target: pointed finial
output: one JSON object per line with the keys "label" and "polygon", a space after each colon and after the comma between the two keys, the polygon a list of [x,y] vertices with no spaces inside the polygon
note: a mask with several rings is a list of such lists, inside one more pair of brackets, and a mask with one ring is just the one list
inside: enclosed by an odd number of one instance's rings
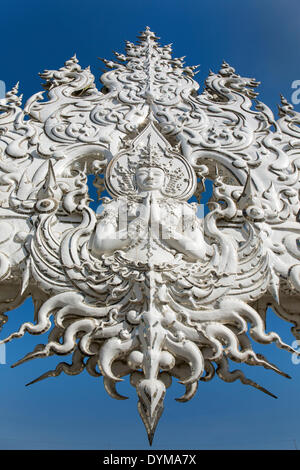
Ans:
{"label": "pointed finial", "polygon": [[49,160],[48,167],[48,171],[46,177],[45,183],[45,187],[51,188],[50,187],[56,188],[57,186],[56,180],[54,172],[53,167],[51,160]]}
{"label": "pointed finial", "polygon": [[11,90],[11,93],[16,94],[18,93],[19,87],[19,80]]}
{"label": "pointed finial", "polygon": [[149,37],[151,36],[155,37],[155,33],[152,31],[151,30],[149,26],[146,26],[144,34],[145,32]]}
{"label": "pointed finial", "polygon": [[149,443],[151,446],[152,444],[156,428],[163,411],[163,402],[166,390],[165,385],[161,381],[154,379],[144,379],[138,384],[137,389],[138,394],[139,398],[138,406],[138,410],[146,429],[148,437]]}
{"label": "pointed finial", "polygon": [[224,60],[223,59],[221,66],[220,71],[219,69],[219,74],[223,76],[230,76],[234,74],[235,73],[235,69],[229,65],[229,63]]}
{"label": "pointed finial", "polygon": [[65,68],[70,69],[76,68],[74,69],[76,70],[80,70],[80,65],[77,63],[79,62],[75,53],[71,58],[66,61],[63,68],[59,70],[65,70]]}
{"label": "pointed finial", "polygon": [[145,31],[141,31],[139,37],[138,35],[138,39],[139,39],[143,42],[144,39],[145,41],[145,38],[148,38],[155,41],[159,39],[159,37],[156,37],[155,33],[152,31],[151,31],[149,26],[146,26]]}
{"label": "pointed finial", "polygon": [[5,105],[19,106],[21,106],[22,102],[23,95],[22,94],[18,96],[19,88],[19,80],[12,88],[12,89],[6,92],[5,97],[1,102]]}
{"label": "pointed finial", "polygon": [[48,170],[46,174],[44,183],[42,187],[40,189],[37,194],[37,199],[39,200],[51,198],[57,198],[59,191],[60,193],[59,187],[58,187],[51,160],[49,160],[48,163]]}
{"label": "pointed finial", "polygon": [[17,94],[19,90],[19,81],[6,93],[6,97],[10,97],[17,95]]}
{"label": "pointed finial", "polygon": [[281,93],[280,95],[280,99],[281,105],[277,105],[279,117],[283,117],[290,114],[291,115],[295,114],[294,113],[294,106],[290,103],[288,101]]}
{"label": "pointed finial", "polygon": [[256,183],[251,173],[251,171],[249,168],[247,179],[242,193],[237,201],[237,207],[242,210],[244,215],[250,218],[256,222],[261,222],[264,218],[264,211],[262,207],[260,197]]}

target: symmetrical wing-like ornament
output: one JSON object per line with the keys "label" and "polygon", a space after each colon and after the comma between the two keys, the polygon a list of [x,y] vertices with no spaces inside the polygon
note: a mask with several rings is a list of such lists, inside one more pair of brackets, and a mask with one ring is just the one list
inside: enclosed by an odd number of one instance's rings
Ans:
{"label": "symmetrical wing-like ornament", "polygon": [[[300,116],[283,97],[277,122],[268,107],[259,101],[253,106],[255,80],[241,77],[225,62],[218,73],[209,73],[203,93],[197,95],[198,85],[193,78],[195,67],[184,67],[183,60],[171,58],[171,46],[159,47],[156,36],[147,28],[139,37],[138,45],[127,42],[126,55],[116,53],[117,62],[104,61],[109,70],[101,78],[103,88],[98,92],[89,68],[82,70],[74,56],[61,69],[42,72],[48,101],[39,92],[30,98],[23,109],[16,85],[0,103],[0,228],[1,323],[7,322],[6,312],[20,305],[26,297],[32,296],[35,306],[35,323],[24,322],[19,331],[3,339],[2,343],[25,335],[49,332],[47,344],[40,344],[16,364],[41,356],[73,354],[71,365],[64,362],[34,381],[65,373],[75,375],[86,369],[93,377],[102,375],[107,392],[116,399],[125,399],[116,391],[116,383],[128,374],[138,396],[138,409],[151,442],[163,408],[164,396],[174,377],[186,386],[186,392],[178,401],[187,401],[196,393],[198,382],[211,380],[215,373],[226,382],[241,381],[271,395],[266,389],[246,378],[241,370],[230,371],[228,360],[261,366],[286,375],[253,348],[250,339],[263,344],[275,342],[279,348],[296,352],[275,333],[265,331],[265,311],[270,304],[278,315],[292,323],[294,336],[299,337],[300,319],[298,308],[300,297],[300,229],[299,220]],[[198,218],[199,201],[207,178],[214,181],[210,210],[204,218]],[[99,192],[99,210],[96,214],[89,206],[87,176],[92,174]],[[110,197],[100,197],[105,188]]]}

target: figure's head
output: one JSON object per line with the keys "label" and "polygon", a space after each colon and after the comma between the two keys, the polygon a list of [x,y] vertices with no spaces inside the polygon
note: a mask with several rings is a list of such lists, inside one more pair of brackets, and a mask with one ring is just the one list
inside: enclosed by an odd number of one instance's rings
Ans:
{"label": "figure's head", "polygon": [[139,197],[147,196],[140,193],[148,193],[155,192],[157,197],[159,192],[163,196],[183,200],[188,200],[195,191],[197,182],[195,172],[187,160],[182,156],[168,147],[164,148],[163,143],[152,145],[148,144],[136,145],[129,149],[124,149],[110,161],[106,170],[105,179],[107,189],[112,196]]}
{"label": "figure's head", "polygon": [[155,166],[142,166],[137,168],[135,176],[137,186],[140,190],[145,191],[160,190],[163,188],[165,180],[165,173],[163,169]]}

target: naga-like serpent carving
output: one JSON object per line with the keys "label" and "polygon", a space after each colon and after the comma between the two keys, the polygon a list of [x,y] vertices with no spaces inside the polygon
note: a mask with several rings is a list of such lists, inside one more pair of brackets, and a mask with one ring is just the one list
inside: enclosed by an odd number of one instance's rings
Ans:
{"label": "naga-like serpent carving", "polygon": [[[138,408],[151,444],[163,407],[164,394],[175,376],[187,389],[179,401],[188,401],[196,393],[198,382],[211,380],[216,372],[226,383],[238,380],[271,395],[269,391],[246,377],[241,370],[230,371],[228,360],[264,367],[286,375],[252,347],[251,339],[259,343],[276,343],[277,347],[296,352],[275,333],[265,331],[265,310],[270,304],[278,314],[294,324],[293,331],[298,338],[300,319],[297,308],[300,293],[299,208],[299,116],[283,98],[277,123],[266,105],[257,102],[257,110],[251,109],[255,80],[241,77],[225,62],[218,74],[210,73],[203,94],[197,95],[198,84],[192,79],[194,67],[183,67],[182,59],[172,59],[170,46],[160,47],[153,33],[148,28],[141,34],[138,46],[127,42],[127,56],[116,54],[119,62],[104,61],[111,70],[102,76],[104,88],[98,92],[89,69],[82,70],[74,57],[58,71],[43,72],[49,100],[43,103],[41,92],[34,95],[21,110],[16,86],[1,105],[0,170],[0,273],[2,286],[0,304],[2,325],[7,321],[6,311],[19,305],[31,294],[36,307],[35,323],[24,322],[18,331],[3,339],[3,343],[28,333],[41,334],[49,331],[48,343],[39,345],[16,364],[38,357],[72,354],[72,364],[61,363],[32,382],[64,373],[74,375],[86,369],[93,377],[102,375],[107,392],[116,399],[124,399],[116,389],[116,383],[128,374],[139,398]],[[100,194],[107,188],[109,196],[102,198],[97,215],[89,206],[87,175],[94,173]],[[204,218],[198,218],[198,202],[207,177],[214,180],[210,210]]]}

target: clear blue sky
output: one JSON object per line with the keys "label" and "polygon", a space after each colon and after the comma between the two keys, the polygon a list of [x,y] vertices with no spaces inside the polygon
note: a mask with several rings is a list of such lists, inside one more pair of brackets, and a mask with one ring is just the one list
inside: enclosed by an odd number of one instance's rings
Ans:
{"label": "clear blue sky", "polygon": [[[300,5],[299,0],[215,0],[211,2],[200,0],[116,0],[109,2],[98,0],[53,0],[49,2],[33,0],[11,0],[1,3],[1,77],[9,89],[20,79],[20,89],[26,99],[41,89],[41,80],[37,74],[45,69],[57,69],[76,52],[82,66],[90,65],[98,81],[102,66],[97,57],[112,58],[112,50],[123,52],[124,40],[135,41],[136,35],[147,25],[160,36],[163,44],[174,42],[174,56],[185,56],[188,65],[201,64],[198,80],[202,84],[210,68],[216,72],[224,58],[241,74],[261,81],[260,98],[275,111],[281,92],[290,100],[292,80],[300,79],[299,55],[300,35],[299,21]],[[135,390],[126,383],[120,385],[119,390],[131,398],[118,403],[105,393],[101,379],[92,378],[85,373],[75,377],[62,375],[55,379],[51,378],[27,388],[25,384],[56,364],[58,359],[49,358],[29,362],[13,370],[7,365],[0,365],[0,449],[148,449],[145,430],[137,412]],[[187,404],[178,403],[173,399],[182,393],[182,386],[176,384],[168,390],[165,409],[157,429],[153,449],[291,449],[300,446],[299,418],[300,366],[293,365],[289,354],[272,346],[264,347],[258,345],[257,350],[264,353],[274,362],[293,377],[291,381],[269,371],[248,367],[247,375],[278,395],[278,401],[239,383],[225,384],[217,378],[207,384],[201,382],[196,397]],[[27,336],[7,345],[7,360],[10,365],[45,339]],[[10,322],[0,334],[6,336],[25,320],[32,319],[32,304],[28,299],[23,306],[10,314]],[[266,329],[279,331],[285,341],[291,344],[293,339],[288,326],[271,314]]]}

